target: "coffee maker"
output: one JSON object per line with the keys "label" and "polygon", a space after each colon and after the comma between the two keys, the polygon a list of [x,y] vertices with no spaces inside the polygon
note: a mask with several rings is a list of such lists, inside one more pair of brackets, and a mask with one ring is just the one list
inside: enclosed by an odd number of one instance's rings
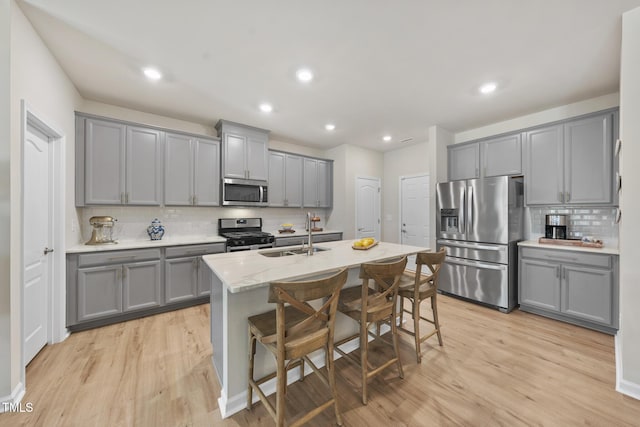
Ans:
{"label": "coffee maker", "polygon": [[558,214],[550,214],[546,215],[545,236],[546,238],[557,239],[567,239],[567,216]]}

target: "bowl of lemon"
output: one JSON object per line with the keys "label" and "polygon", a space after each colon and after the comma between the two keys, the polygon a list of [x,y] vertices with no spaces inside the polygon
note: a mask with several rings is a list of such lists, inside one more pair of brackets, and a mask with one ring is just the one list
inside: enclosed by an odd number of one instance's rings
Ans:
{"label": "bowl of lemon", "polygon": [[372,238],[362,238],[364,239],[357,240],[352,244],[352,248],[358,250],[366,250],[371,248],[377,245],[379,242]]}

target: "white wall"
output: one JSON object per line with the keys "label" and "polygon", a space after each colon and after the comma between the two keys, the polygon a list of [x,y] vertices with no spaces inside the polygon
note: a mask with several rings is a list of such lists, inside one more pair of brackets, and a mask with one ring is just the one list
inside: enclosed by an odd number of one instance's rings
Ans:
{"label": "white wall", "polygon": [[[75,88],[15,2],[11,0],[11,55],[10,59],[11,79],[10,113],[11,163],[11,323],[11,383],[13,388],[23,379],[24,371],[21,361],[22,338],[21,333],[21,307],[20,292],[22,281],[22,255],[23,251],[21,239],[22,221],[21,195],[22,191],[21,116],[21,99],[25,101],[40,117],[67,136],[66,156],[65,161],[67,165],[74,165],[73,147],[75,123],[74,110],[81,104],[81,99]],[[74,167],[67,167],[65,181],[65,190],[67,195],[74,193]],[[66,197],[67,230],[75,213],[73,197]],[[53,284],[64,289],[65,283]],[[72,233],[69,238],[75,238]]]}
{"label": "white wall", "polygon": [[605,109],[617,107],[619,104],[619,93],[610,94],[546,110],[504,121],[482,127],[460,132],[455,134],[455,143],[463,142],[517,130],[561,120]]}
{"label": "white wall", "polygon": [[[334,207],[329,216],[327,227],[332,229],[342,230],[344,239],[355,239],[355,193],[356,177],[367,177],[383,179],[384,162],[382,153],[350,145],[342,145],[333,149],[327,150],[324,157],[334,160],[334,181],[333,185],[334,195]],[[383,234],[385,224],[381,224]]]}
{"label": "white wall", "polygon": [[384,179],[382,187],[382,219],[384,226],[384,231],[382,237],[383,241],[400,243],[400,178],[404,176],[410,176],[427,174],[431,173],[428,158],[428,142],[420,142],[391,151],[385,152],[383,156],[384,164]]}
{"label": "white wall", "polygon": [[623,15],[622,47],[621,60],[620,127],[623,144],[620,169],[625,185],[620,198],[620,207],[623,213],[620,230],[620,329],[616,339],[617,381],[617,389],[640,400],[640,312],[637,307],[640,302],[640,268],[637,263],[640,258],[640,227],[637,222],[640,215],[640,198],[638,198],[636,185],[640,185],[640,169],[638,165],[640,153],[640,7]]}
{"label": "white wall", "polygon": [[10,339],[11,335],[10,310],[10,264],[11,260],[10,233],[10,172],[9,168],[10,150],[10,40],[11,33],[10,18],[10,9],[11,5],[9,0],[0,0],[0,403],[7,400],[12,391],[13,387],[11,380],[11,350]]}

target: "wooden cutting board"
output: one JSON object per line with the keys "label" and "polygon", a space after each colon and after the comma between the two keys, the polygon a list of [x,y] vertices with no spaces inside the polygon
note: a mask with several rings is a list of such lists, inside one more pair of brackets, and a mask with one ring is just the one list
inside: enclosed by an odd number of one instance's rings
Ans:
{"label": "wooden cutting board", "polygon": [[379,241],[377,241],[372,244],[368,246],[360,247],[352,246],[353,249],[358,250],[367,250],[379,244]]}
{"label": "wooden cutting board", "polygon": [[603,248],[604,246],[602,242],[582,242],[581,240],[567,239],[553,239],[541,237],[539,239],[539,243],[544,244],[550,244],[564,246],[573,246],[584,247],[599,248]]}

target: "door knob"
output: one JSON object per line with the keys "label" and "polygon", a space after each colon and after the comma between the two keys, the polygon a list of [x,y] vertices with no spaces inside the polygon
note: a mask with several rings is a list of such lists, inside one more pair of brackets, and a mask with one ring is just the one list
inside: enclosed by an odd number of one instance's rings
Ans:
{"label": "door knob", "polygon": [[358,228],[358,231],[362,231],[365,229],[363,228]]}
{"label": "door knob", "polygon": [[406,233],[406,230],[404,229],[400,230],[404,233]]}
{"label": "door knob", "polygon": [[54,249],[51,249],[46,247],[44,249],[44,255],[48,255],[46,254],[50,253],[54,251]]}

